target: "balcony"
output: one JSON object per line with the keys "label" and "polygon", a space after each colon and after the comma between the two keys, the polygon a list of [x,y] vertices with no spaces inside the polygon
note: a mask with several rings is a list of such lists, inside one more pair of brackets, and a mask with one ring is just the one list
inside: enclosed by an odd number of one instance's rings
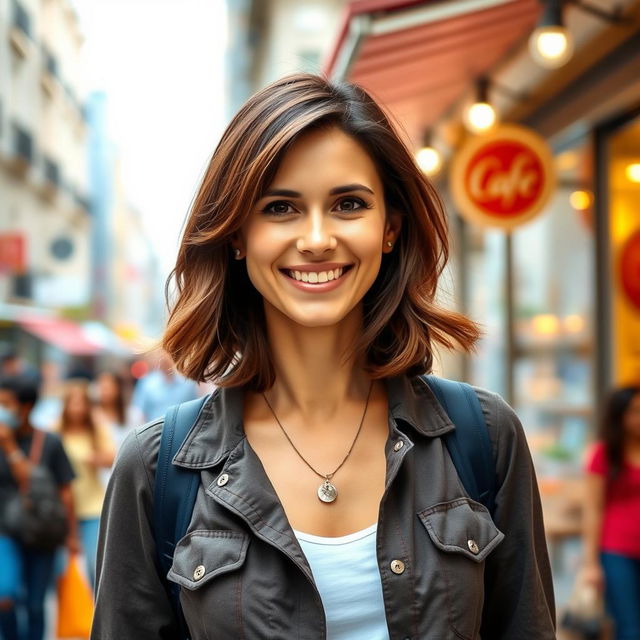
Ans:
{"label": "balcony", "polygon": [[32,28],[30,16],[26,9],[17,0],[13,0],[13,19],[12,24],[9,30],[9,38],[11,46],[16,54],[22,58],[26,58],[29,53],[32,35]]}
{"label": "balcony", "polygon": [[59,165],[49,157],[44,157],[43,161],[44,181],[41,188],[42,197],[51,202],[54,200],[61,186],[61,175]]}
{"label": "balcony", "polygon": [[13,122],[12,131],[12,139],[11,156],[9,160],[9,168],[16,174],[23,177],[28,171],[34,160],[34,148],[33,139],[30,133],[19,125]]}
{"label": "balcony", "polygon": [[45,45],[42,45],[41,49],[43,65],[41,77],[41,85],[46,94],[51,98],[55,97],[59,89],[58,82],[60,81],[59,68],[57,59],[48,49]]}

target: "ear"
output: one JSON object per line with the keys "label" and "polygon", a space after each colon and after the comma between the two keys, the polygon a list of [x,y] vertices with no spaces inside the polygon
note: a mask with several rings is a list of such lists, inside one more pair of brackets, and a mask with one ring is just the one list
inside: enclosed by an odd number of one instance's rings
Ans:
{"label": "ear", "polygon": [[237,232],[231,236],[230,245],[233,258],[240,260],[245,256],[245,250],[244,241],[239,232]]}
{"label": "ear", "polygon": [[384,253],[388,253],[392,252],[400,234],[402,223],[402,215],[396,211],[389,211],[386,217],[385,228],[383,239],[383,245],[382,250]]}

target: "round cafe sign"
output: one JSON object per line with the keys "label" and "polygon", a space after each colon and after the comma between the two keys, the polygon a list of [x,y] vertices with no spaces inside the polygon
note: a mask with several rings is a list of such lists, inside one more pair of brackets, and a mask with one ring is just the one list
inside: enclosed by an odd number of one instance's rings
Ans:
{"label": "round cafe sign", "polygon": [[622,248],[620,260],[620,276],[622,287],[630,303],[640,310],[640,230],[634,233],[625,243]]}
{"label": "round cafe sign", "polygon": [[532,130],[516,125],[502,125],[488,133],[473,137],[454,157],[451,174],[451,183],[453,198],[461,214],[470,221],[485,226],[512,229],[532,219],[544,208],[553,192],[556,182],[551,151],[544,140]]}

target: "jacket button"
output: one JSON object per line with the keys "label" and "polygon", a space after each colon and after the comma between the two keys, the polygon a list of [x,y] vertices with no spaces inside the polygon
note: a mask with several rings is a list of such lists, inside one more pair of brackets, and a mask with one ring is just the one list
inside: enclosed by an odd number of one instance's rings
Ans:
{"label": "jacket button", "polygon": [[198,565],[200,566],[197,566],[194,572],[193,577],[195,581],[199,581],[204,576],[205,572],[205,567],[202,565]]}
{"label": "jacket button", "polygon": [[468,546],[470,551],[474,554],[478,554],[479,552],[479,548],[475,540],[469,538],[468,542]]}
{"label": "jacket button", "polygon": [[404,445],[404,441],[400,440],[396,442],[393,448],[395,452],[397,452],[401,450]]}
{"label": "jacket button", "polygon": [[222,486],[226,485],[229,479],[229,478],[228,474],[224,473],[219,476],[217,480],[217,484],[218,486]]}
{"label": "jacket button", "polygon": [[404,562],[401,561],[396,559],[391,562],[390,567],[393,573],[400,575],[401,574],[405,571],[405,566]]}

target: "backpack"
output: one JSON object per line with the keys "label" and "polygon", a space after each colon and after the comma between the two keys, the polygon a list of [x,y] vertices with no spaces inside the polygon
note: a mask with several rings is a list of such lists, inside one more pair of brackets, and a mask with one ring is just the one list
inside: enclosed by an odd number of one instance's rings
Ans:
{"label": "backpack", "polygon": [[[210,396],[206,396],[174,406],[166,412],[159,450],[155,480],[153,513],[155,537],[159,567],[180,626],[180,638],[186,640],[189,636],[180,605],[180,586],[165,579],[172,564],[175,545],[186,534],[200,482],[200,472],[173,466],[172,461]],[[433,376],[420,376],[420,380],[430,388],[456,428],[443,437],[449,453],[463,485],[471,498],[481,503],[493,514],[495,495],[495,468],[490,440],[481,407],[477,396],[470,385]]]}
{"label": "backpack", "polygon": [[59,489],[48,469],[40,463],[45,436],[44,432],[35,429],[29,457],[33,466],[27,483],[6,502],[3,521],[9,534],[26,547],[40,551],[51,552],[64,544],[69,531],[67,513],[59,494]]}

